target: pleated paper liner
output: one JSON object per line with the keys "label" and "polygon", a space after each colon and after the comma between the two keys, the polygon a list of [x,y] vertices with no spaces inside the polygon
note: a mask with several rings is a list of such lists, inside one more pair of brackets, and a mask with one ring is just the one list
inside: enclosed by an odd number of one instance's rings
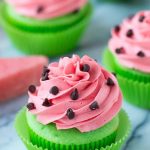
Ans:
{"label": "pleated paper liner", "polygon": [[88,25],[91,16],[92,8],[93,7],[89,7],[89,8],[87,11],[87,15],[79,22],[78,22],[72,26],[58,32],[53,33],[49,32],[41,33],[34,33],[25,31],[17,28],[8,23],[3,16],[0,15],[1,21],[1,23],[5,31],[8,35],[10,39],[15,46],[15,47],[24,52],[28,54],[41,54],[46,55],[51,57],[56,56],[58,56],[69,52],[73,50],[76,46],[80,39],[83,34],[83,33]]}
{"label": "pleated paper liner", "polygon": [[81,21],[87,15],[89,8],[90,10],[91,5],[89,4],[88,4],[82,9],[75,13],[70,13],[69,15],[61,16],[63,17],[58,17],[53,19],[39,20],[18,15],[10,6],[6,5],[3,6],[3,11],[2,9],[3,15],[3,16],[7,22],[13,26],[22,30],[33,32],[43,33],[44,32],[57,32],[63,30],[64,30],[69,27],[72,26],[77,23]]}
{"label": "pleated paper liner", "polygon": [[[111,144],[106,146],[107,147],[102,147],[95,150],[119,150],[127,138],[129,134],[131,129],[131,125],[128,117],[124,110],[121,110],[119,114],[119,127],[117,133],[117,135],[115,140],[116,141]],[[49,150],[47,149],[42,149],[41,147],[37,147],[39,146],[33,144],[30,139],[28,127],[26,120],[25,113],[25,109],[22,109],[18,114],[16,118],[15,123],[16,130],[18,134],[26,146],[28,150]],[[70,150],[69,148],[68,150]]]}
{"label": "pleated paper liner", "polygon": [[64,150],[79,149],[77,150],[85,149],[95,150],[95,149],[100,147],[104,147],[107,145],[109,145],[115,141],[117,130],[119,123],[119,118],[117,115],[114,119],[104,126],[103,127],[91,132],[83,133],[82,133],[76,129],[58,130],[56,128],[55,124],[51,124],[47,125],[44,126],[37,122],[36,117],[31,114],[27,112],[26,111],[27,123],[29,127],[29,134],[31,142],[39,147],[41,146],[44,149],[48,148],[46,149]]}
{"label": "pleated paper liner", "polygon": [[132,104],[133,104],[139,107],[146,109],[150,109],[150,76],[149,74],[145,74],[140,72],[129,69],[125,69],[116,63],[114,56],[107,50],[104,53],[103,61],[107,68],[111,71],[116,73],[117,74],[117,78],[120,86],[123,92],[123,94],[126,100]]}

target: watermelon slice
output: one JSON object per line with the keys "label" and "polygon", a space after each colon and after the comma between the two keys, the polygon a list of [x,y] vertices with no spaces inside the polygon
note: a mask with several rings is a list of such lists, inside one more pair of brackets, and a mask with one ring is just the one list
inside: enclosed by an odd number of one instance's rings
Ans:
{"label": "watermelon slice", "polygon": [[39,83],[43,68],[43,66],[48,64],[48,60],[46,57],[38,56],[31,56],[33,57],[29,57],[11,58],[1,58],[0,61],[0,101],[2,101],[14,98],[26,92],[30,84],[38,85]]}

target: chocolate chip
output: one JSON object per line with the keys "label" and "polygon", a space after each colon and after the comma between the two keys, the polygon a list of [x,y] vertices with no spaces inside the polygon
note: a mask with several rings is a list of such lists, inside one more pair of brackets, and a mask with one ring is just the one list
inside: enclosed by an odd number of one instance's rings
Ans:
{"label": "chocolate chip", "polygon": [[43,69],[43,71],[42,76],[46,75],[45,74],[50,72],[51,71],[47,68],[49,67],[44,66]]}
{"label": "chocolate chip", "polygon": [[81,66],[81,71],[85,72],[89,72],[90,68],[91,67],[87,64],[85,64]]}
{"label": "chocolate chip", "polygon": [[99,106],[97,102],[98,101],[94,101],[89,107],[91,110],[95,110],[99,108]]}
{"label": "chocolate chip", "polygon": [[66,113],[67,116],[70,120],[74,118],[75,116],[75,114],[71,108],[70,107],[67,111],[67,115]]}
{"label": "chocolate chip", "polygon": [[110,78],[108,78],[107,81],[107,83],[105,83],[109,86],[114,86],[114,81]]}
{"label": "chocolate chip", "polygon": [[126,36],[131,38],[133,35],[133,30],[131,29],[129,29],[126,34]]}
{"label": "chocolate chip", "polygon": [[117,34],[120,30],[120,27],[121,26],[117,25],[114,27],[114,30]]}
{"label": "chocolate chip", "polygon": [[48,73],[45,73],[45,75],[42,75],[42,81],[44,81],[49,80]]}
{"label": "chocolate chip", "polygon": [[30,85],[28,89],[29,92],[31,93],[35,93],[36,91],[36,87],[34,85]]}
{"label": "chocolate chip", "polygon": [[43,68],[42,78],[42,82],[43,81],[49,80],[48,74],[50,71],[45,65]]}
{"label": "chocolate chip", "polygon": [[145,18],[145,15],[144,17],[143,15],[139,17],[139,22],[143,22]]}
{"label": "chocolate chip", "polygon": [[50,93],[54,95],[57,95],[59,92],[59,90],[57,86],[53,86],[50,90]]}
{"label": "chocolate chip", "polygon": [[29,111],[32,110],[36,109],[35,105],[33,104],[35,103],[28,103],[26,107],[27,107]]}
{"label": "chocolate chip", "polygon": [[144,52],[140,51],[136,54],[138,55],[136,56],[143,57],[145,56]]}
{"label": "chocolate chip", "polygon": [[39,6],[37,9],[37,13],[42,13],[44,11],[44,7],[43,6]]}
{"label": "chocolate chip", "polygon": [[70,96],[72,100],[77,100],[79,97],[78,90],[76,88],[71,94]]}
{"label": "chocolate chip", "polygon": [[117,54],[120,54],[124,52],[124,50],[121,46],[121,48],[116,48],[115,51]]}
{"label": "chocolate chip", "polygon": [[52,105],[52,104],[46,97],[42,105],[48,107]]}
{"label": "chocolate chip", "polygon": [[75,10],[71,13],[75,14],[79,12],[80,10],[81,9],[77,9]]}

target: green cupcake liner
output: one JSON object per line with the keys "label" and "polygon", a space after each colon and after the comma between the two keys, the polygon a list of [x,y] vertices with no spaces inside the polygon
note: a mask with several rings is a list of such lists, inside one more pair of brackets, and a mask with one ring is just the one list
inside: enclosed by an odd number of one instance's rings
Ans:
{"label": "green cupcake liner", "polygon": [[145,109],[150,109],[150,76],[149,74],[145,74],[134,70],[128,69],[125,68],[120,66],[117,62],[114,57],[109,50],[106,50],[104,53],[103,62],[106,66],[107,69],[111,71],[116,73],[117,74],[117,78],[120,86],[122,90],[124,96],[126,100],[132,104]]}
{"label": "green cupcake liner", "polygon": [[[130,132],[131,126],[129,119],[127,115],[124,110],[121,110],[119,114],[119,127],[117,133],[116,139],[114,143],[105,147],[101,147],[100,149],[94,149],[97,150],[119,150],[127,138]],[[48,150],[46,149],[42,149],[42,148],[35,145],[31,142],[29,132],[27,123],[26,118],[26,110],[24,107],[18,114],[15,121],[15,127],[18,134],[26,146],[28,150]],[[69,148],[68,150],[70,150]]]}
{"label": "green cupcake liner", "polygon": [[109,145],[115,141],[116,136],[119,123],[119,117],[117,116],[111,121],[101,128],[98,129],[91,132],[83,133],[74,128],[73,129],[61,130],[57,130],[56,126],[55,124],[51,124],[47,125],[44,126],[37,122],[36,117],[28,112],[26,112],[27,123],[29,128],[29,134],[31,142],[39,147],[41,146],[43,148],[59,150],[78,149],[78,150],[85,149],[95,150],[97,148],[104,147],[107,145]]}
{"label": "green cupcake liner", "polygon": [[6,19],[1,14],[0,17],[1,23],[5,31],[8,35],[10,39],[15,46],[15,47],[24,52],[28,54],[41,54],[46,55],[51,57],[56,56],[58,56],[67,53],[71,51],[75,48],[81,37],[83,33],[88,25],[91,15],[92,10],[92,6],[90,4],[87,10],[87,12],[83,19],[71,26],[64,30],[58,31],[60,32],[50,33],[52,32],[36,33],[28,32],[15,27],[8,23]]}

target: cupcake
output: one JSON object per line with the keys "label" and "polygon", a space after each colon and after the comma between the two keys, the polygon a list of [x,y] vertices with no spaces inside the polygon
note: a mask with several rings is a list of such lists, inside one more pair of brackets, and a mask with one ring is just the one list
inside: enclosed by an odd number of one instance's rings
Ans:
{"label": "cupcake", "polygon": [[126,100],[133,104],[142,108],[150,109],[150,103],[149,99],[150,95],[149,91],[150,89],[150,11],[143,11],[139,12],[133,16],[126,19],[125,19],[121,25],[117,25],[113,30],[112,28],[112,37],[109,42],[108,48],[105,52],[104,57],[104,61],[106,65],[109,69],[117,74],[117,78],[118,80]]}
{"label": "cupcake", "polygon": [[13,44],[19,49],[29,54],[42,54],[50,56],[54,56],[61,55],[65,53],[69,52],[75,48],[87,26],[91,15],[91,6],[88,0],[47,0],[40,0],[36,1],[32,0],[26,0],[22,1],[18,0],[6,0],[6,2],[1,9],[0,19],[2,26],[8,35]]}
{"label": "cupcake", "polygon": [[29,149],[38,150],[36,149],[71,150],[77,149],[80,150],[93,150],[102,148],[111,150],[115,149],[115,150],[119,149],[127,137],[129,132],[130,124],[127,116],[123,109],[121,111],[122,99],[122,95],[116,79],[114,75],[108,72],[103,68],[94,60],[87,56],[80,57],[74,54],[72,58],[66,57],[62,58],[57,62],[52,63],[46,68],[44,68],[40,86],[36,87],[33,85],[29,87],[29,100],[26,108],[23,108],[21,112],[17,116],[15,125],[19,135],[27,147]]}

